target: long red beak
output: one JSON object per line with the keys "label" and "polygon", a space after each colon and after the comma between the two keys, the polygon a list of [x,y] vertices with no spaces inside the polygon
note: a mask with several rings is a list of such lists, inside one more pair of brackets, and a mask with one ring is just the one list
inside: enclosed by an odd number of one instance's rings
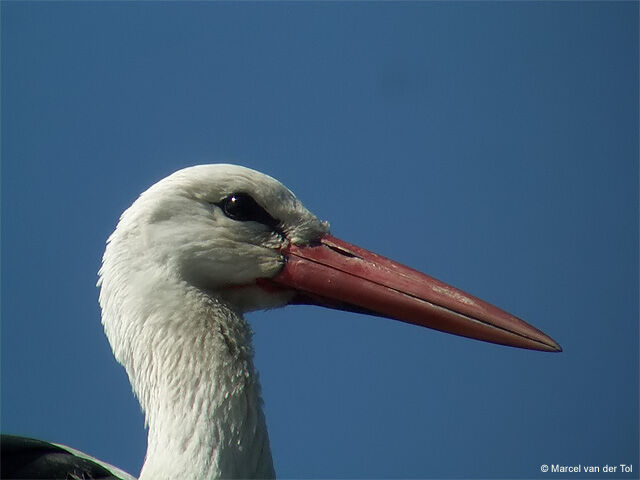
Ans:
{"label": "long red beak", "polygon": [[368,313],[488,342],[528,349],[560,353],[561,348],[552,338],[520,319],[484,301],[417,271],[354,245],[342,241],[327,234],[317,243],[307,246],[290,245],[281,251],[286,258],[286,266],[270,281],[278,285],[296,290],[299,294],[294,302],[316,304],[332,308]]}

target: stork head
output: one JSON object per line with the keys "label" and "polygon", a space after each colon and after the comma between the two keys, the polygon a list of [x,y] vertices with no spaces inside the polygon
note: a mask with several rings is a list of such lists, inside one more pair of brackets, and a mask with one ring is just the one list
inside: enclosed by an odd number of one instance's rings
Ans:
{"label": "stork head", "polygon": [[119,285],[136,285],[125,294],[151,302],[160,295],[157,280],[162,278],[188,286],[229,305],[238,312],[280,306],[289,303],[308,303],[383,316],[485,341],[538,350],[560,351],[559,345],[548,336],[521,320],[457,289],[390,260],[330,236],[328,224],[319,220],[303,206],[287,188],[271,177],[243,167],[219,164],[196,166],[181,170],[155,184],[140,196],[124,214],[109,240],[100,274],[102,285],[100,302],[104,311],[120,307],[112,305]]}
{"label": "stork head", "polygon": [[256,286],[256,279],[274,277],[281,269],[285,260],[280,250],[289,243],[309,244],[328,232],[328,225],[320,221],[303,206],[289,190],[273,178],[250,169],[234,165],[216,164],[195,166],[178,171],[160,181],[144,192],[122,216],[105,254],[103,272],[105,272],[113,244],[118,243],[117,252],[133,252],[129,261],[138,265],[137,269],[163,274],[182,281],[219,298],[231,301],[236,309],[243,311],[283,305],[291,295],[284,291],[268,292]]}

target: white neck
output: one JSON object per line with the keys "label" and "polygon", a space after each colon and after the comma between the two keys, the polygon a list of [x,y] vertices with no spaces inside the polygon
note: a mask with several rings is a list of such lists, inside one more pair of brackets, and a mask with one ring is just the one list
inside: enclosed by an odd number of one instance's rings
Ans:
{"label": "white neck", "polygon": [[[145,412],[149,429],[146,459],[140,475],[140,480],[239,478],[271,478],[275,477],[260,393],[260,387],[254,367],[250,328],[241,314],[194,288],[168,281],[166,287],[155,282],[144,292],[129,292],[125,299],[152,298],[153,308],[145,311],[146,318],[140,318],[140,311],[135,323],[121,318],[110,318],[104,325],[117,359],[125,366],[134,390]],[[126,305],[120,305],[119,312],[132,312]],[[120,333],[114,337],[114,330]]]}

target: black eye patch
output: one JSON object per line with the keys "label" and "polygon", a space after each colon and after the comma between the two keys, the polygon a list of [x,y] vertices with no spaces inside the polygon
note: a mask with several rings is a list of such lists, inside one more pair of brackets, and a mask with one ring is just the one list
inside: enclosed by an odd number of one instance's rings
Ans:
{"label": "black eye patch", "polygon": [[219,207],[227,217],[237,221],[253,221],[264,224],[275,230],[279,230],[279,226],[281,222],[274,218],[248,194],[244,193],[233,193],[214,205]]}

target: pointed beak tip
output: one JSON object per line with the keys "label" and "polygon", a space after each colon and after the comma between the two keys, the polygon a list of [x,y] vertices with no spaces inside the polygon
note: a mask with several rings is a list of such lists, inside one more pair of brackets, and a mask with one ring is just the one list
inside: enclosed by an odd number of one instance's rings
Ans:
{"label": "pointed beak tip", "polygon": [[536,335],[532,337],[539,345],[538,350],[551,353],[559,353],[563,351],[561,345],[548,335],[534,327],[530,327],[536,331]]}
{"label": "pointed beak tip", "polygon": [[557,342],[547,335],[542,332],[538,331],[540,334],[534,337],[535,345],[530,347],[531,349],[544,352],[553,353],[559,353],[563,351],[563,349]]}
{"label": "pointed beak tip", "polygon": [[558,353],[563,352],[563,349],[558,343],[554,342],[555,343],[551,346],[553,350],[548,350],[553,353]]}

